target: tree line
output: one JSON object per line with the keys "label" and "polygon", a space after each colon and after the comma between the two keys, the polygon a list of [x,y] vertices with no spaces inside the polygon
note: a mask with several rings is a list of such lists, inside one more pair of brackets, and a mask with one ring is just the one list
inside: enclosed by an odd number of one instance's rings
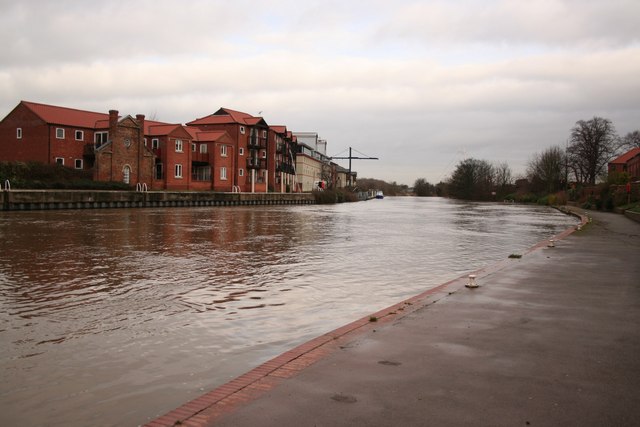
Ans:
{"label": "tree line", "polygon": [[[623,137],[619,137],[611,120],[595,116],[589,120],[579,120],[572,128],[565,148],[555,145],[533,155],[528,162],[525,175],[517,178],[525,181],[530,192],[538,195],[551,194],[567,188],[570,184],[580,186],[592,186],[607,179],[623,183],[628,181],[630,177],[623,174],[617,176],[607,177],[608,163],[621,154],[633,148],[640,147],[640,130],[633,131]],[[433,185],[421,177],[414,182],[414,193],[419,196],[447,196],[468,200],[501,200],[515,191],[516,179],[507,163],[494,163],[484,160],[469,158],[459,162],[451,176],[446,181]]]}

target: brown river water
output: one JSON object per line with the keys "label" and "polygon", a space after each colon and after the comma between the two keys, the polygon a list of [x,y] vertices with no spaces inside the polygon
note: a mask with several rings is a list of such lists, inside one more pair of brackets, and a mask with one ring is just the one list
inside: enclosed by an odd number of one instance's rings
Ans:
{"label": "brown river water", "polygon": [[41,426],[138,426],[224,383],[296,345],[470,271],[501,260],[576,224],[577,220],[547,207],[459,202],[445,199],[405,197],[338,205],[226,207],[0,212],[0,425]]}

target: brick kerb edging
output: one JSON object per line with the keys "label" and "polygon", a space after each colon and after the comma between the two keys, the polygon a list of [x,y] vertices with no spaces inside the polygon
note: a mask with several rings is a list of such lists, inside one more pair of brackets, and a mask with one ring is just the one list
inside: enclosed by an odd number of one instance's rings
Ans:
{"label": "brick kerb edging", "polygon": [[[240,405],[256,398],[270,390],[283,380],[296,375],[301,371],[339,348],[341,344],[373,329],[376,325],[385,324],[402,318],[464,288],[464,282],[470,274],[474,274],[480,279],[505,268],[513,260],[504,260],[468,273],[395,304],[317,337],[281,354],[238,377],[146,424],[149,427],[186,426],[196,427],[209,425],[221,415],[231,412]],[[585,215],[570,209],[559,209],[563,212],[580,218],[580,226],[588,224],[589,220]],[[564,239],[577,230],[577,227],[572,227],[552,237],[555,241]],[[524,252],[528,254],[547,246],[550,240],[543,240]]]}

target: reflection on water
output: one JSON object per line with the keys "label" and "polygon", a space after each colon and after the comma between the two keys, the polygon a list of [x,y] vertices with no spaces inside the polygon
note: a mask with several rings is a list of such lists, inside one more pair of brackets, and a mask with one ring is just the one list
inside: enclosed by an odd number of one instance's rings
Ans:
{"label": "reflection on water", "polygon": [[573,219],[548,208],[455,202],[443,199],[389,198],[360,203],[331,206],[256,207],[18,212],[0,213],[0,354],[1,358],[0,425],[137,425],[156,417],[297,344],[474,269],[521,251],[576,223]]}

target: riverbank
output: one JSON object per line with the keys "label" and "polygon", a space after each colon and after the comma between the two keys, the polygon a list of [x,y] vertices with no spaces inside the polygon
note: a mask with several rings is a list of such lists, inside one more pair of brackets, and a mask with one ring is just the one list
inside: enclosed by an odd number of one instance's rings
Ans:
{"label": "riverbank", "polygon": [[127,208],[221,206],[311,204],[315,203],[313,194],[309,193],[239,193],[193,192],[148,191],[60,190],[6,190],[0,192],[0,210],[8,211],[23,210],[82,209]]}
{"label": "riverbank", "polygon": [[466,289],[467,277],[462,277],[331,332],[283,354],[232,381],[148,424],[152,426],[183,425],[195,426],[296,425],[446,425],[631,425],[640,415],[636,378],[640,376],[640,337],[637,326],[640,321],[638,252],[640,248],[640,225],[620,215],[592,212],[593,222],[571,235],[573,230],[554,236],[555,248],[544,241],[519,258],[507,260],[477,272],[478,289]]}

